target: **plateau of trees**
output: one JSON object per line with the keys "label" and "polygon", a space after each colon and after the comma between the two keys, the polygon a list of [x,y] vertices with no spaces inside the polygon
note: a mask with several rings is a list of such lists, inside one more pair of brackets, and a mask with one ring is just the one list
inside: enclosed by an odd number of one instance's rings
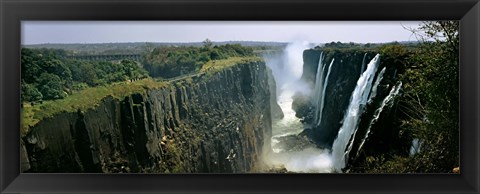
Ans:
{"label": "plateau of trees", "polygon": [[95,86],[110,84],[110,83],[142,78],[147,77],[148,73],[135,62],[128,60],[123,60],[119,62],[93,61],[82,61],[66,59],[64,50],[54,49],[35,49],[21,48],[21,98],[23,102],[36,102],[44,100],[53,100],[63,98],[76,91]]}
{"label": "plateau of trees", "polygon": [[191,73],[198,72],[207,61],[225,59],[231,57],[254,56],[253,49],[249,47],[244,47],[239,44],[213,45],[211,41],[207,39],[203,43],[202,47],[187,46],[173,47],[158,47],[143,55],[143,59],[142,63],[145,69],[149,72],[150,76],[155,77],[169,78]]}
{"label": "plateau of trees", "polygon": [[90,87],[107,85],[113,83],[144,78],[150,76],[154,77],[167,78],[198,72],[202,69],[203,65],[212,60],[226,59],[230,57],[235,57],[254,56],[253,48],[249,47],[244,47],[238,44],[215,45],[208,39],[203,42],[203,46],[162,46],[146,50],[143,55],[141,63],[130,60],[114,61],[87,61],[70,59],[66,56],[71,55],[71,51],[60,49],[40,49],[22,48],[21,53],[21,67],[22,71],[21,84],[21,94],[22,102],[39,102],[45,100],[49,100],[62,99],[75,92]]}

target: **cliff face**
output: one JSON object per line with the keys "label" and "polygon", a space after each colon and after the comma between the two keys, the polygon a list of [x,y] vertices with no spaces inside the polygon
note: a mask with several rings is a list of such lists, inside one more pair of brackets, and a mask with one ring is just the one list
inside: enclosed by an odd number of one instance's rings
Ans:
{"label": "cliff face", "polygon": [[[329,81],[325,91],[325,100],[323,114],[320,127],[312,128],[312,134],[315,140],[319,142],[322,146],[331,147],[341,125],[345,110],[348,108],[350,98],[353,91],[355,89],[356,83],[362,72],[362,63],[365,56],[365,67],[375,55],[375,53],[366,53],[362,51],[343,52],[338,50],[326,51],[314,49],[304,50],[303,56],[304,60],[302,79],[306,82],[313,88],[315,81],[315,77],[317,73],[319,58],[322,51],[325,54],[324,63],[328,65],[335,58],[332,68]],[[310,101],[307,97],[297,96],[294,102],[297,115],[301,117],[305,117],[306,122],[312,122],[311,114],[308,111],[312,109],[304,108],[313,106],[307,103]]]}
{"label": "cliff face", "polygon": [[[345,113],[348,108],[352,94],[363,71],[376,53],[362,50],[354,50],[310,49],[303,52],[304,62],[302,79],[314,88],[315,78],[317,71],[320,54],[323,52],[325,56],[324,63],[329,65],[333,58],[335,59],[332,68],[325,94],[324,108],[320,125],[316,127],[313,123],[313,108],[311,96],[306,96],[296,95],[294,102],[294,107],[300,117],[303,117],[306,124],[312,126],[305,131],[318,145],[330,148],[337,136],[339,130],[342,126]],[[375,93],[366,104],[361,106],[361,113],[355,137],[350,139],[349,144],[352,148],[347,161],[349,165],[355,165],[355,162],[366,155],[373,155],[387,152],[396,146],[404,144],[398,138],[398,128],[401,124],[394,121],[396,105],[394,88],[402,87],[396,78],[396,67],[402,61],[396,60],[390,56],[381,55],[378,71],[379,73],[385,67],[383,78],[379,83]],[[374,80],[378,79],[378,73],[377,73]],[[389,95],[391,99],[386,100]]]}
{"label": "cliff face", "polygon": [[99,105],[86,111],[73,113],[61,113],[40,122],[30,129],[30,133],[22,139],[24,143],[28,162],[26,172],[185,172],[250,172],[255,171],[263,150],[270,149],[271,125],[270,96],[267,69],[263,62],[252,62],[223,69],[217,72],[212,72],[171,82],[169,86],[164,88],[147,90],[143,93],[135,93],[121,100],[110,97],[105,98]]}

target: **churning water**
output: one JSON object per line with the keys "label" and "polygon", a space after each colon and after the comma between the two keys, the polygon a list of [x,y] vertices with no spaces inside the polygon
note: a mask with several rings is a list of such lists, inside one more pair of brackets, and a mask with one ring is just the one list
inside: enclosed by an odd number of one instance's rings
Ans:
{"label": "churning water", "polygon": [[[313,127],[319,127],[322,120],[322,115],[327,113],[323,113],[326,91],[330,78],[330,73],[334,60],[329,61],[325,61],[323,54],[320,54],[315,80],[315,84],[311,90],[300,78],[302,74],[303,64],[303,51],[308,48],[306,43],[294,43],[287,46],[281,57],[273,57],[277,59],[266,59],[268,65],[272,70],[275,79],[277,83],[277,100],[284,114],[284,118],[272,124],[272,145],[273,152],[267,156],[267,163],[274,165],[283,165],[287,170],[297,172],[317,172],[321,173],[332,172],[341,172],[346,165],[347,160],[353,145],[352,141],[355,137],[360,118],[365,108],[377,94],[377,87],[379,86],[385,72],[385,67],[377,74],[380,54],[378,54],[367,64],[365,64],[366,54],[364,55],[361,70],[361,74],[356,83],[356,86],[351,95],[348,107],[345,111],[343,121],[336,138],[333,143],[332,150],[320,149],[313,145],[306,144],[299,150],[292,151],[284,148],[290,148],[296,142],[281,142],[289,139],[284,136],[296,135],[303,131],[305,127],[300,120],[295,116],[295,112],[292,108],[293,96],[297,93],[301,93],[310,96],[313,107]],[[376,108],[373,117],[370,122],[366,134],[360,140],[360,150],[365,142],[368,137],[372,125],[377,122],[380,114],[384,108],[392,105],[393,99],[399,92],[401,83],[392,88],[389,94],[381,101],[380,106]],[[295,141],[304,141],[301,139]]]}
{"label": "churning water", "polygon": [[300,80],[302,74],[303,64],[303,51],[308,48],[308,43],[293,43],[288,45],[281,57],[282,61],[276,60],[267,60],[267,65],[271,68],[277,83],[277,102],[281,108],[284,114],[283,119],[275,122],[272,127],[272,149],[275,152],[266,157],[269,163],[273,165],[283,165],[287,170],[295,172],[315,172],[322,173],[331,172],[332,167],[329,150],[322,150],[315,147],[307,147],[299,151],[291,151],[283,150],[282,148],[286,142],[282,142],[282,137],[291,135],[295,135],[303,131],[304,127],[299,118],[295,117],[295,112],[292,108],[293,96],[297,92],[305,94],[310,94],[310,90],[306,83]]}

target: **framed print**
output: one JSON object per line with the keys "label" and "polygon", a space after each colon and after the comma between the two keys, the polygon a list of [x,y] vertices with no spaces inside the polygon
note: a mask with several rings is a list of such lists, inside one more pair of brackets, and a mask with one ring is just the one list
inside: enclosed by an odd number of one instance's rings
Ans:
{"label": "framed print", "polygon": [[479,10],[479,1],[296,1],[92,1],[1,1],[1,145],[1,193],[76,193],[209,192],[362,193],[478,193],[478,138]]}

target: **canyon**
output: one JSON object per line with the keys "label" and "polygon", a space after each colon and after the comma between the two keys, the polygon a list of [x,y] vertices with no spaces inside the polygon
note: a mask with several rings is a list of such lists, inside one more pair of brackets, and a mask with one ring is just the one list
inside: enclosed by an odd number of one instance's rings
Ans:
{"label": "canyon", "polygon": [[133,93],[121,99],[107,96],[96,106],[84,111],[62,112],[41,121],[29,129],[29,133],[22,138],[22,172],[91,172],[116,173],[120,172],[171,173],[217,173],[254,172],[260,170],[262,151],[269,149],[272,123],[269,78],[269,71],[262,60],[238,64],[218,70],[169,82],[167,86],[156,89],[146,89],[142,92]]}

